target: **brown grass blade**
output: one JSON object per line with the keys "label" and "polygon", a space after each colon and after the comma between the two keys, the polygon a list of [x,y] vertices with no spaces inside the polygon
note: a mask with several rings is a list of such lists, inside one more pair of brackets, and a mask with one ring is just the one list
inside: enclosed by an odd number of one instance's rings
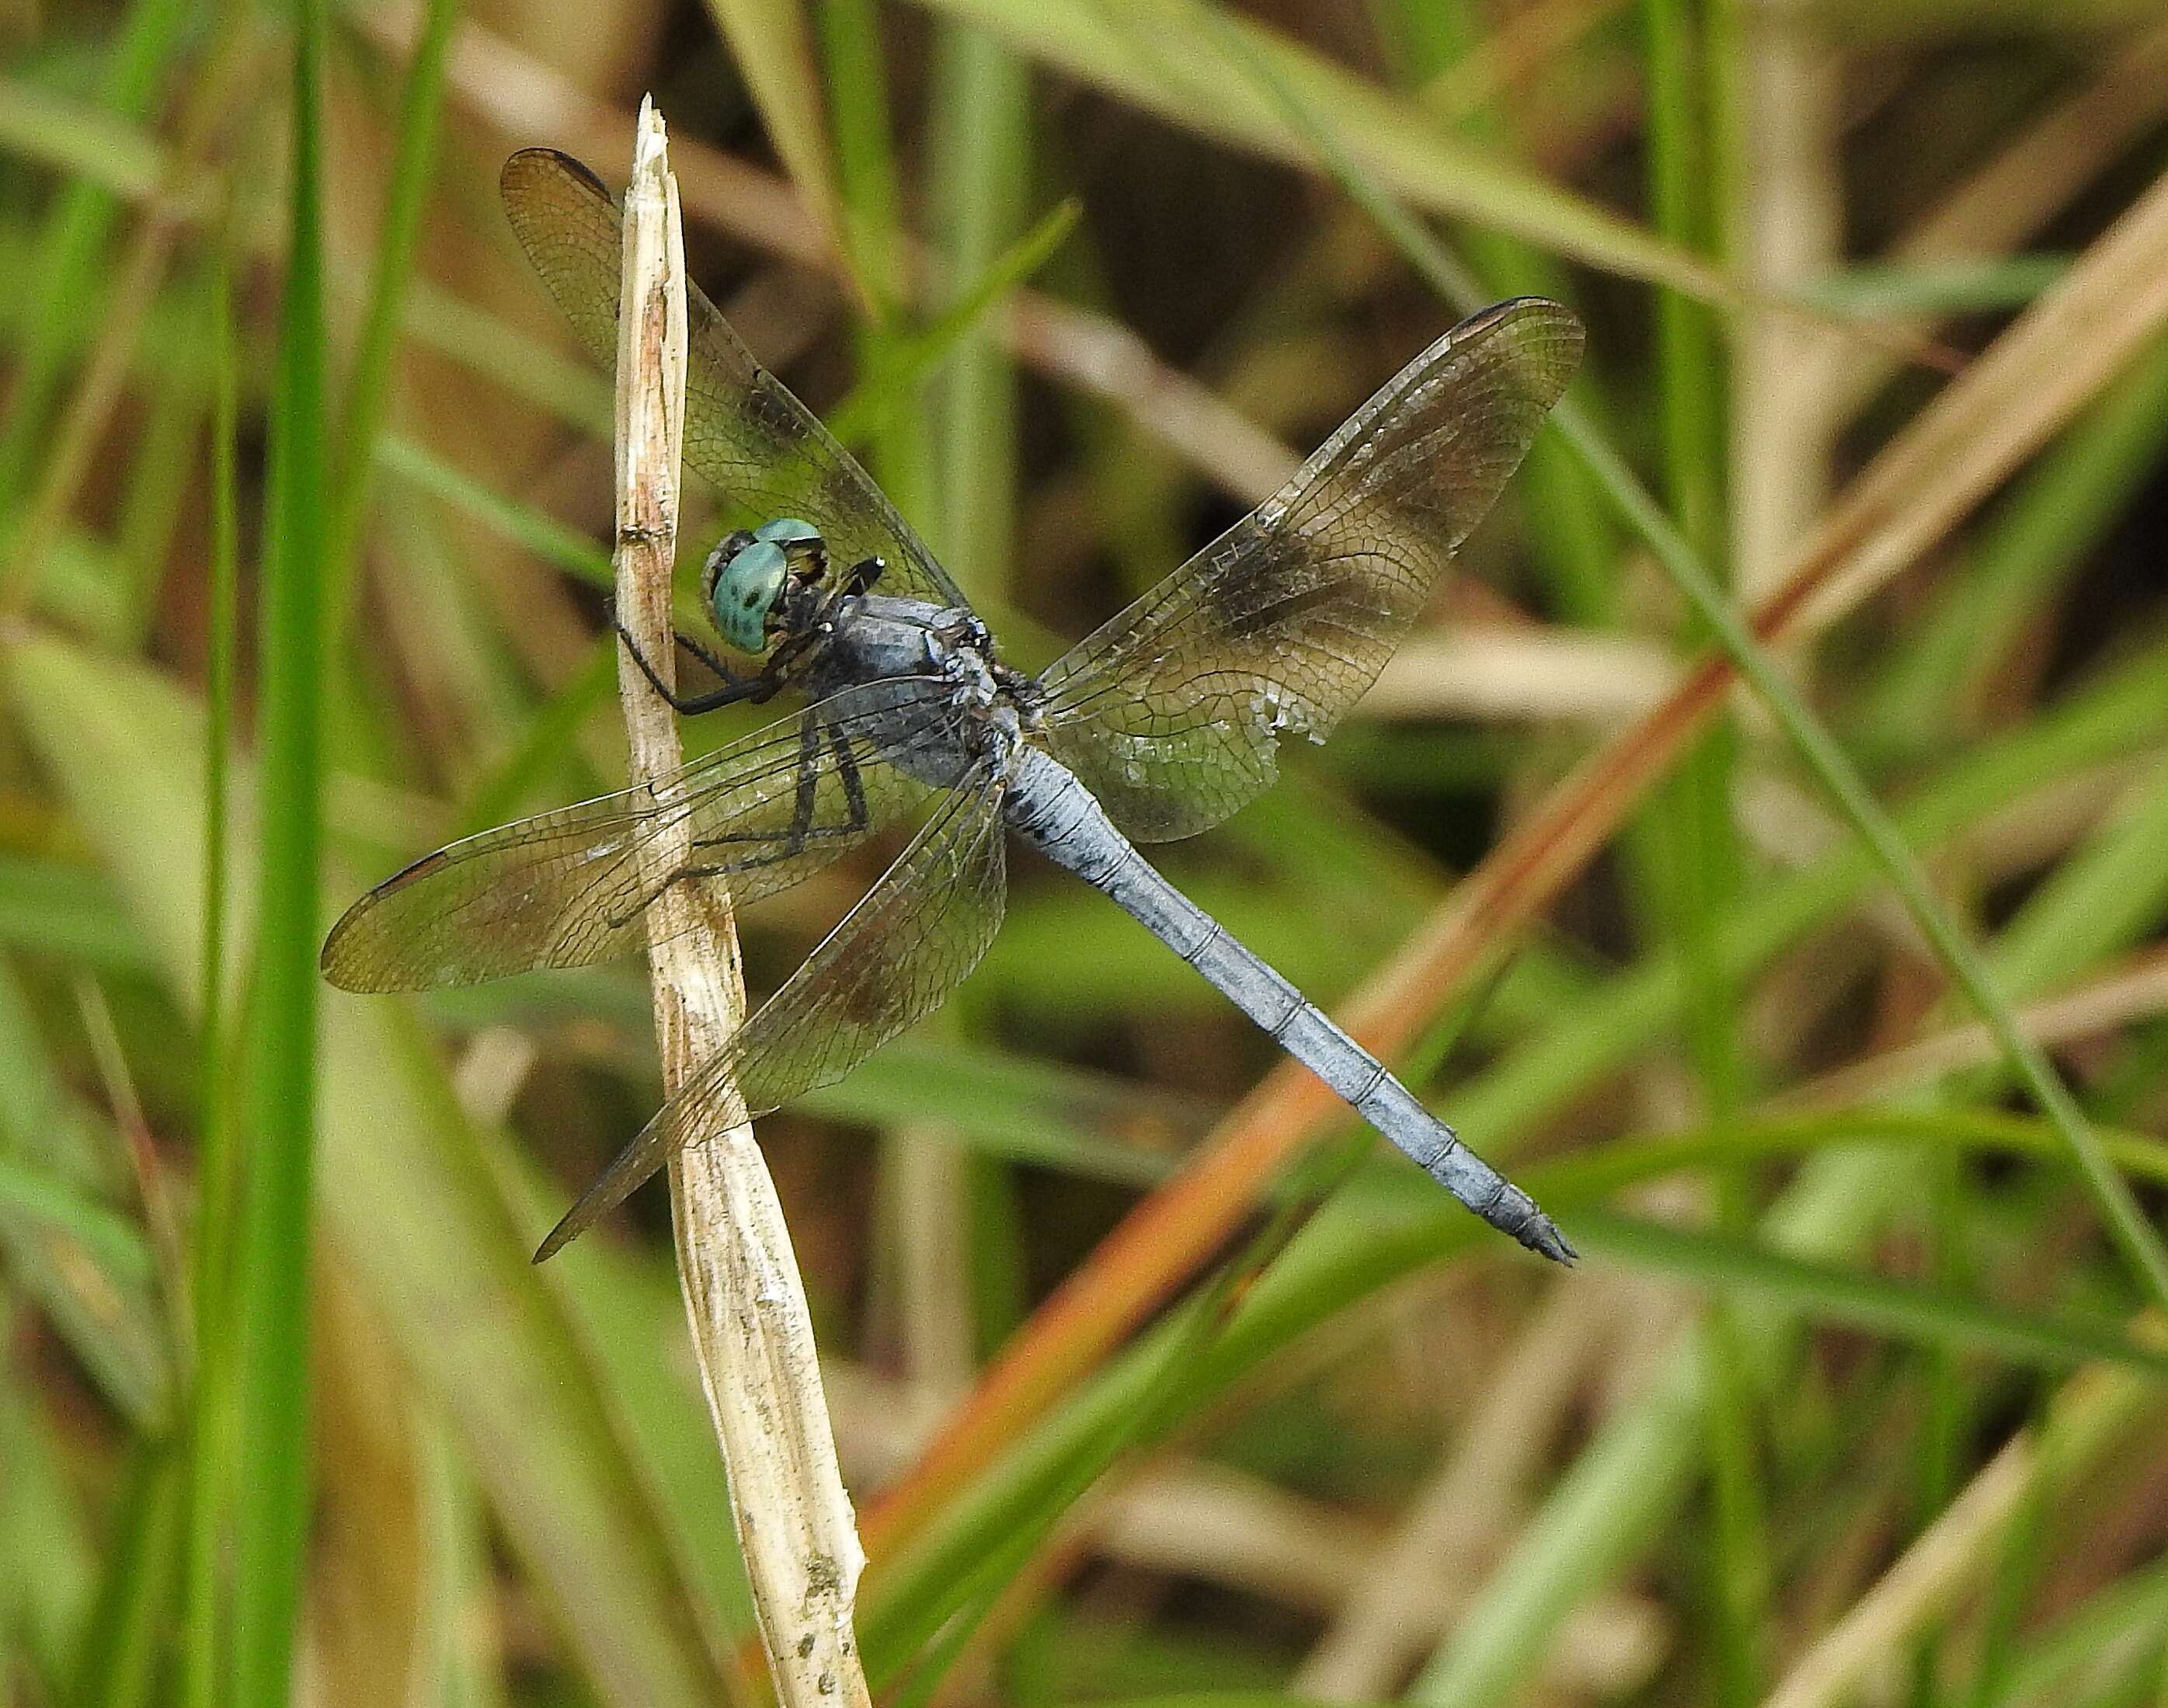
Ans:
{"label": "brown grass blade", "polygon": [[[1842,494],[1790,570],[1752,612],[1753,628],[1765,642],[1805,639],[1857,605],[1926,550],[2036,451],[2168,321],[2168,177],[2143,194],[2058,287],[2013,325],[1969,370],[1944,390]],[[1265,1180],[1340,1110],[1322,1085],[1289,1063],[1275,1070],[1209,1135],[1185,1170],[1138,1205],[1018,1333],[919,1462],[869,1514],[862,1532],[876,1561],[914,1531],[922,1520],[1194,1273],[1251,1206]],[[1343,1019],[1353,1034],[1386,1058],[1397,1054],[1492,955],[1544,910],[1583,868],[1730,688],[1736,674],[1727,658],[1710,655],[1688,669],[1662,703],[1565,777],[1492,851],[1348,1006]]]}
{"label": "brown grass blade", "polygon": [[[848,1708],[870,1703],[853,1636],[852,1608],[862,1557],[837,1461],[804,1289],[766,1163],[747,1124],[686,1147],[668,1161],[680,1280],[709,1407],[730,1477],[732,1512],[770,1672],[784,1708]],[[619,340],[616,610],[646,657],[674,664],[672,594],[688,350],[685,276],[677,186],[667,168],[662,122],[645,103],[625,205],[624,271]],[[667,873],[687,857],[685,825],[675,846],[661,837],[654,853],[661,889],[650,956],[665,1090],[673,1095],[725,1046],[746,1014],[733,918],[708,889],[667,883]],[[651,781],[679,767],[682,751],[672,710],[628,654],[619,656],[619,681],[635,778]]]}

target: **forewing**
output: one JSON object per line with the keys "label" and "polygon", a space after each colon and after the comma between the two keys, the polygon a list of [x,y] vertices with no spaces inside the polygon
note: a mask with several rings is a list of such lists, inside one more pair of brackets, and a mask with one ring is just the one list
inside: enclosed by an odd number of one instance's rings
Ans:
{"label": "forewing", "polygon": [[1447,561],[1495,501],[1577,366],[1583,337],[1578,320],[1557,303],[1520,298],[1470,317],[1416,358],[1322,445],[1278,494],[1060,660],[1044,674],[1052,750],[1093,789],[1119,825],[1137,841],[1177,840],[1216,824],[1267,788],[1276,776],[1275,747],[1286,730],[1321,740],[1370,685],[1427,602]]}
{"label": "forewing", "polygon": [[[857,686],[721,748],[662,779],[470,836],[424,857],[362,897],[332,928],[321,957],[326,977],[345,989],[376,992],[473,983],[529,969],[582,966],[647,942],[649,908],[669,882],[719,887],[740,904],[780,891],[831,862],[920,804],[930,790],[910,772],[937,775],[940,750],[955,740],[957,716],[944,686],[922,679],[901,679]],[[656,847],[690,844],[665,873],[656,871]]]}
{"label": "forewing", "polygon": [[1000,925],[1005,899],[1005,835],[999,787],[991,774],[981,770],[951,792],[879,882],[781,988],[662,1109],[581,1198],[537,1251],[538,1263],[553,1254],[644,1182],[679,1147],[720,1132],[844,1076],[890,1039],[940,1006],[981,959]]}
{"label": "forewing", "polygon": [[[806,519],[822,534],[833,563],[844,569],[876,556],[885,562],[882,591],[921,597],[943,607],[964,605],[961,594],[877,486],[809,410],[754,359],[711,300],[688,281],[689,361],[683,458],[722,496],[728,522],[749,527],[787,516]],[[554,150],[528,149],[513,155],[502,170],[501,190],[510,223],[524,251],[593,358],[607,373],[615,369],[620,277],[621,215],[606,189],[582,163]]]}

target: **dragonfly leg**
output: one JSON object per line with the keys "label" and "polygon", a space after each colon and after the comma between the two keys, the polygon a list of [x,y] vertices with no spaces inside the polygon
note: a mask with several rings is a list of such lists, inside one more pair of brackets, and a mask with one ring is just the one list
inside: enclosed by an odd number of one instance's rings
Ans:
{"label": "dragonfly leg", "polygon": [[614,629],[637,666],[653,687],[680,715],[693,716],[740,702],[763,703],[776,693],[779,684],[768,671],[751,677],[737,677],[697,643],[680,634],[675,639],[693,650],[722,680],[722,686],[709,693],[688,696],[663,681],[634,638],[620,622],[613,621]]}
{"label": "dragonfly leg", "polygon": [[[801,756],[791,825],[779,834],[769,831],[727,832],[695,840],[690,846],[696,851],[766,843],[766,848],[739,858],[704,861],[678,867],[609,922],[614,929],[622,929],[676,884],[731,876],[774,864],[800,856],[811,841],[862,835],[870,824],[870,814],[857,760],[843,732],[809,716],[801,729]],[[824,735],[832,751],[845,798],[846,819],[841,825],[816,825],[820,773],[817,760]]]}
{"label": "dragonfly leg", "polygon": [[689,654],[723,682],[731,683],[741,680],[711,649],[698,639],[679,632],[673,634],[676,644]]}
{"label": "dragonfly leg", "polygon": [[[693,849],[706,849],[753,842],[775,843],[773,850],[739,862],[699,869],[698,876],[718,876],[770,864],[800,854],[811,841],[861,835],[870,825],[870,814],[857,760],[843,732],[809,715],[801,729],[801,756],[792,823],[779,837],[769,832],[725,833],[694,841]],[[817,761],[824,732],[845,798],[846,817],[841,825],[816,825],[821,773]],[[675,875],[672,883],[693,873],[689,871]]]}
{"label": "dragonfly leg", "polygon": [[837,774],[845,793],[848,811],[853,828],[863,828],[870,820],[861,773],[848,739],[832,724],[827,730],[831,749],[836,758]]}

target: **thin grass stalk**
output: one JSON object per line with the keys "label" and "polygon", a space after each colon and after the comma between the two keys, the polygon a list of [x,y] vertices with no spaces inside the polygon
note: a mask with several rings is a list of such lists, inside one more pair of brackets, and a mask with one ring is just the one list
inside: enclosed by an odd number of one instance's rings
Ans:
{"label": "thin grass stalk", "polygon": [[[1108,404],[1230,493],[1253,504],[1275,491],[1299,461],[1292,450],[1177,369],[1161,360],[1144,338],[1112,318],[1033,291],[1013,292],[993,324],[1021,362]],[[450,73],[454,86],[470,105],[509,131],[553,136],[577,152],[598,156],[617,146],[626,116],[492,33],[469,23],[455,37]],[[769,252],[811,268],[832,269],[840,263],[789,183],[695,141],[681,139],[677,151],[685,201],[695,215]],[[394,50],[404,50],[412,31],[389,7],[359,16],[359,26]]]}
{"label": "thin grass stalk", "polygon": [[[1589,491],[1586,476],[1554,441],[1539,435],[1517,478],[1533,560],[1547,579],[1559,613],[1576,624],[1594,628],[1606,623],[1615,604],[1617,548],[1609,520]],[[1484,46],[1496,40],[1487,16],[1478,16],[1473,0],[1400,0],[1395,13],[1424,107],[1449,122],[1457,120],[1475,140],[1493,149],[1509,150],[1513,141],[1495,108],[1473,111],[1453,100],[1467,68],[1480,62]],[[1490,229],[1469,228],[1464,236],[1469,254],[1489,282],[1503,291],[1558,296],[1566,290],[1565,270],[1550,257],[1522,241]],[[1360,213],[1351,209],[1333,218],[1320,241],[1337,246]]]}
{"label": "thin grass stalk", "polygon": [[1673,579],[1716,634],[1719,647],[1760,697],[1857,836],[1883,869],[1938,959],[1985,1023],[2020,1083],[2060,1136],[2134,1274],[2160,1303],[2168,1307],[2168,1252],[2045,1053],[2019,1025],[1984,959],[1937,900],[1926,871],[1836,742],[1804,702],[1746,621],[1737,614],[1611,449],[1570,414],[1559,423],[1622,510],[1642,528]]}
{"label": "thin grass stalk", "polygon": [[[1926,873],[1841,748],[1776,665],[1756,632],[1767,625],[1767,606],[1751,621],[1735,611],[1693,549],[1576,406],[1568,401],[1553,416],[1560,431],[1714,635],[1724,656],[1756,692],[1893,885],[1934,952],[1986,1023],[2022,1084],[2064,1139],[2116,1241],[2159,1302],[2168,1307],[2168,1253],[2044,1054],[2018,1024],[1985,963],[1936,899]],[[1477,294],[1470,280],[1425,231],[1364,177],[1314,115],[1275,84],[1291,122],[1307,134],[1343,187],[1373,214],[1439,294],[1469,307]],[[2120,236],[2168,218],[2168,178],[2163,178],[2123,223]],[[2149,299],[2157,313],[2168,312],[2168,291],[2156,285]],[[1253,58],[1259,80],[1270,82],[1270,67]],[[2148,324],[2134,316],[2123,327],[2129,349],[2128,331]],[[1774,615],[1789,610],[1780,596]],[[1816,594],[1832,597],[1826,583]]]}
{"label": "thin grass stalk", "polygon": [[[812,236],[821,249],[836,247],[842,219],[814,52],[801,0],[706,0],[707,9],[728,47],[738,73],[760,116],[762,126],[801,198],[813,223]],[[855,287],[863,281],[847,268],[846,276]]]}
{"label": "thin grass stalk", "polygon": [[[1732,723],[1719,711],[1629,827],[1640,894],[1678,943],[1684,981],[1684,1032],[1703,1118],[1719,1124],[1735,1115],[1744,1090],[1737,991],[1718,949],[1719,931],[1743,883],[1733,795],[1738,745]],[[1714,1401],[1706,1410],[1711,1523],[1700,1565],[1709,1619],[1715,1700],[1743,1708],[1759,1689],[1769,1571],[1766,1495],[1760,1484],[1754,1438],[1759,1419],[1731,1305],[1712,1300],[1703,1334]],[[1708,255],[1716,246],[1719,194],[1714,119],[1723,88],[1708,5],[1698,0],[1642,0],[1649,72],[1645,113],[1650,215],[1658,234],[1687,251]],[[1716,321],[1708,307],[1666,287],[1655,291],[1655,374],[1661,469],[1666,501],[1681,533],[1710,562],[1725,550],[1725,377]],[[1718,1223],[1742,1235],[1751,1222],[1746,1180],[1731,1170],[1715,1176]],[[1684,639],[1704,644],[1707,627],[1689,613]]]}
{"label": "thin grass stalk", "polygon": [[[1013,1222],[998,1219],[1010,1199],[1012,1172],[958,1148],[945,1122],[901,1127],[890,1143],[884,1175],[896,1183],[899,1302],[910,1371],[923,1391],[949,1398],[969,1386],[984,1335],[983,1302],[1002,1294],[1000,1265],[1018,1237]],[[992,37],[949,20],[936,24],[927,146],[927,213],[941,269],[938,298],[945,320],[966,310],[980,282],[999,268],[1023,227],[1033,158],[1028,67]],[[925,527],[960,588],[983,609],[1006,605],[1011,581],[1018,487],[1015,361],[980,315],[922,390],[932,441]],[[964,1017],[953,1005],[933,1019],[942,1037],[959,1037]],[[959,1650],[970,1622],[959,1620]]]}
{"label": "thin grass stalk", "polygon": [[[943,295],[953,300],[996,264],[1022,225],[1031,160],[1028,68],[1002,43],[974,28],[950,22],[941,24],[936,48],[937,101],[932,197],[947,276]],[[965,594],[975,599],[993,597],[1005,583],[1016,530],[1016,382],[1012,360],[986,334],[975,331],[963,339],[933,387],[941,427],[936,470],[936,538]]]}
{"label": "thin grass stalk", "polygon": [[[1589,1538],[1554,1538],[1546,1559],[1522,1562],[1522,1536],[1513,1543],[1519,1596],[1538,1615],[1543,1634],[1476,1657],[1477,1684],[1463,1653],[1435,1700],[1494,1702],[1525,1681],[1564,1614],[1618,1569],[1620,1542],[1636,1546],[1682,1493],[1699,1435],[1698,1422],[1676,1415],[1700,1392],[1698,1361],[1671,1361],[1650,1393],[1627,1405],[1547,1504],[1537,1529],[1560,1530],[1552,1514],[1561,1499],[1585,1514],[1592,1503],[1609,1505],[1612,1526]],[[1163,1323],[998,1460],[919,1539],[900,1583],[890,1583],[867,1620],[866,1638],[878,1663],[926,1640],[953,1601],[953,1579],[975,1573],[981,1557],[1022,1524],[1037,1524],[1048,1481],[1144,1406],[1140,1386],[1164,1350]],[[1848,1253],[1868,1223],[1858,1191],[1792,1191],[1767,1229],[1785,1259],[1732,1252],[1733,1292],[1786,1307],[1751,1315],[1757,1380],[1773,1382],[1789,1339],[1779,1329],[1799,1308],[1934,1341],[1963,1338],[2021,1350],[2006,1332],[2018,1319],[1968,1300],[1952,1303],[1829,1262]],[[1421,1266],[1466,1254],[1483,1235],[1464,1217],[1445,1207],[1399,1223],[1356,1213],[1318,1228],[1293,1287],[1272,1276],[1252,1292],[1224,1340],[1203,1358],[1188,1400],[1191,1412],[1294,1342]],[[1735,1132],[1613,1142],[1585,1155],[1529,1170],[1529,1186],[1562,1211],[1669,1172],[1901,1136],[1911,1146],[1980,1145],[2032,1158],[2053,1154],[2055,1141],[2043,1124],[1972,1113],[1910,1120],[1878,1111]],[[2080,1362],[2112,1344],[2118,1359],[2157,1369],[2161,1355],[2108,1327],[2072,1336],[2060,1322],[2032,1321],[2028,1355],[2054,1365]],[[1530,1622],[1520,1606],[1505,1606],[1487,1583],[1459,1621],[1456,1647]],[[2131,1135],[2118,1138],[2118,1159],[2150,1180],[2160,1180],[2168,1148]],[[1878,1186],[1900,1173],[1876,1159],[1862,1178]]]}
{"label": "thin grass stalk", "polygon": [[[1781,581],[1751,613],[1752,634],[1766,639],[1809,635],[1863,599],[1932,544],[2039,446],[2155,333],[2168,312],[2168,179],[2144,193],[2065,279],[1919,416],[1848,489]],[[1139,1206],[1042,1308],[907,1475],[868,1514],[864,1534],[876,1558],[915,1528],[955,1483],[1065,1391],[1212,1251],[1271,1173],[1337,1107],[1320,1085],[1298,1072],[1278,1069],[1218,1127],[1173,1183]],[[1658,707],[1582,763],[1517,824],[1347,1010],[1352,1032],[1389,1053],[1439,999],[1460,988],[1491,946],[1533,918],[1587,864],[1630,806],[1723,698],[1744,666],[1731,649],[1749,637],[1651,501],[1570,408],[1553,419],[1583,428],[1574,442],[1674,572],[1684,562],[1694,586],[1712,597],[1722,650],[1694,666]],[[2142,1218],[2128,1208],[2115,1216],[2118,1238],[2159,1247]],[[1878,860],[1919,875],[1902,846],[1868,844]],[[1406,223],[1397,207],[1362,193],[1380,222]],[[2152,1287],[2168,1261],[2149,1254],[2141,1265]],[[1796,695],[1777,682],[1783,706],[1801,712]],[[1420,231],[1411,239],[1426,253],[1435,248]],[[2017,1054],[2045,1064],[2020,1038]]]}
{"label": "thin grass stalk", "polygon": [[[25,278],[37,282],[29,296],[33,315],[14,367],[6,418],[0,425],[0,504],[12,509],[29,465],[47,441],[50,411],[79,325],[95,321],[103,307],[98,272],[117,210],[114,190],[107,186],[77,178],[66,186],[46,219]],[[130,8],[108,63],[102,104],[113,115],[140,119],[146,114],[198,8],[192,0],[140,0]]]}
{"label": "thin grass stalk", "polygon": [[337,480],[330,533],[328,607],[343,626],[357,577],[359,542],[373,470],[375,444],[383,421],[393,358],[398,344],[421,223],[434,167],[449,44],[460,14],[460,0],[428,0],[402,92],[396,125],[396,151],[384,206],[370,293],[349,374],[338,427]]}
{"label": "thin grass stalk", "polygon": [[2037,1477],[2045,1497],[2080,1486],[2135,1419],[2159,1410],[2159,1383],[2124,1368],[2099,1367],[2082,1371],[2059,1394],[2043,1427],[2009,1442],[1974,1477],[1936,1521],[1831,1630],[1796,1658],[1762,1708],[1835,1708],[1851,1700],[1872,1673],[1953,1604],[1989,1562],[1992,1545],[2017,1515]]}
{"label": "thin grass stalk", "polygon": [[136,345],[194,210],[178,194],[180,187],[195,180],[218,151],[258,57],[258,40],[250,19],[239,13],[222,28],[213,45],[211,62],[189,95],[176,146],[166,157],[160,193],[150,201],[104,311],[90,359],[60,420],[40,445],[45,454],[42,471],[16,519],[0,564],[0,611],[21,610],[35,602],[45,557],[93,468],[98,445],[124,395]]}
{"label": "thin grass stalk", "polygon": [[231,1252],[236,1205],[236,1127],[225,1019],[231,754],[237,645],[238,499],[236,454],[238,420],[238,358],[234,340],[231,229],[226,226],[214,248],[209,344],[214,374],[204,766],[205,805],[201,961],[198,990],[199,1133],[193,1278],[194,1361],[189,1452],[182,1697],[189,1708],[217,1708],[223,1640],[221,1562],[232,1460]]}
{"label": "thin grass stalk", "polygon": [[250,1472],[235,1488],[236,1558],[231,1700],[247,1705],[283,1704],[289,1695],[310,1509],[309,1355],[319,883],[322,804],[323,555],[327,543],[327,464],[321,211],[321,67],[327,19],[322,0],[299,0],[294,25],[289,252],[272,410],[263,583],[259,735],[262,815],[256,979],[252,999],[248,1146],[236,1258],[239,1350],[237,1459]]}
{"label": "thin grass stalk", "polygon": [[[730,1477],[732,1510],[770,1674],[784,1708],[864,1708],[870,1701],[858,1656],[852,1609],[863,1557],[836,1461],[806,1303],[778,1202],[749,1125],[706,1138],[671,1157],[669,1169],[680,1280],[710,1412]],[[627,192],[618,372],[617,613],[636,644],[664,670],[674,666],[671,571],[675,552],[687,346],[684,270],[676,183],[668,172],[663,124],[645,104]],[[662,884],[651,947],[651,967],[666,1091],[673,1094],[725,1045],[746,1014],[742,980],[729,904],[704,887]],[[681,751],[670,708],[628,655],[620,659],[619,682],[635,779],[649,783],[678,768]],[[659,845],[653,851],[659,883],[684,851]]]}
{"label": "thin grass stalk", "polygon": [[[911,327],[911,247],[905,225],[878,12],[871,0],[819,0],[818,19],[831,93],[844,239],[841,257],[869,313],[855,328],[862,386],[890,386]],[[924,528],[933,462],[933,424],[922,408],[894,410],[869,438],[873,471],[902,511]]]}
{"label": "thin grass stalk", "polygon": [[162,1656],[162,1639],[170,1620],[180,1554],[183,1486],[178,1457],[162,1444],[137,1443],[120,1507],[119,1534],[111,1546],[101,1598],[83,1648],[74,1700],[99,1708],[150,1708]]}

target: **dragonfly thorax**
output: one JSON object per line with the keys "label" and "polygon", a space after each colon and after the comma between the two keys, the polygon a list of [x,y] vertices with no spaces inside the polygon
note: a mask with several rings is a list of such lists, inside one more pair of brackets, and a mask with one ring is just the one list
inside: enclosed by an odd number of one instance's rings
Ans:
{"label": "dragonfly thorax", "polygon": [[828,567],[826,544],[818,531],[807,522],[795,518],[778,518],[752,530],[739,529],[725,537],[709,554],[703,570],[702,594],[720,634],[732,647],[755,655],[766,651],[771,630],[785,613],[785,592],[794,580],[809,586],[824,579]]}

